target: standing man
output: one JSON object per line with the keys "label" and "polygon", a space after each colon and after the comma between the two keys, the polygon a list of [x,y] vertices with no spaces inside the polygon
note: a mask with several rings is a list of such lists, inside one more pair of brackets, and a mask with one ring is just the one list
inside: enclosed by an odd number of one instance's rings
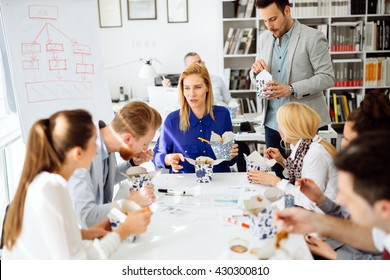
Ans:
{"label": "standing man", "polygon": [[[326,37],[322,32],[304,25],[292,18],[290,5],[288,0],[256,0],[256,6],[259,10],[260,17],[269,29],[259,34],[257,45],[257,59],[252,66],[251,73],[252,82],[256,83],[255,76],[263,70],[269,71],[273,78],[263,89],[268,97],[261,100],[259,110],[262,122],[265,127],[266,146],[278,148],[282,155],[286,156],[280,144],[281,140],[276,120],[276,112],[282,105],[292,101],[302,102],[314,109],[321,117],[321,126],[328,124],[330,119],[323,91],[331,87],[334,83],[334,73]],[[280,165],[276,165],[273,170],[281,178],[283,169]]]}

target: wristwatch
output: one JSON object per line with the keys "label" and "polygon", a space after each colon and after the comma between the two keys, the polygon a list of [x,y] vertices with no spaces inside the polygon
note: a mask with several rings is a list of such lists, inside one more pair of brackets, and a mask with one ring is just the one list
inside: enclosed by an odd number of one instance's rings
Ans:
{"label": "wristwatch", "polygon": [[291,95],[297,98],[296,94],[292,85],[290,83],[289,86],[289,91]]}

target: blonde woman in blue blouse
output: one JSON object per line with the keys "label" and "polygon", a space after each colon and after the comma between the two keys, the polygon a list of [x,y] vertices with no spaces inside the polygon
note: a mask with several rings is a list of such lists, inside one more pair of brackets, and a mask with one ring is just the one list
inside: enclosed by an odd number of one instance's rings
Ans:
{"label": "blonde woman in blue blouse", "polygon": [[[184,157],[195,159],[200,156],[206,156],[215,159],[215,156],[209,144],[199,140],[199,137],[205,139],[209,140],[212,131],[220,135],[227,131],[233,130],[229,111],[225,107],[214,105],[213,96],[213,90],[209,73],[206,67],[203,64],[191,63],[183,72],[180,77],[178,86],[179,90],[180,109],[168,115],[163,125],[160,136],[154,150],[154,160],[155,165],[161,168],[169,168],[170,172],[195,173],[194,166],[185,161]],[[230,161],[226,161],[214,166],[213,172],[230,172],[230,166],[236,162],[236,157],[238,154],[238,146],[236,143],[232,148],[230,154],[232,158]]]}

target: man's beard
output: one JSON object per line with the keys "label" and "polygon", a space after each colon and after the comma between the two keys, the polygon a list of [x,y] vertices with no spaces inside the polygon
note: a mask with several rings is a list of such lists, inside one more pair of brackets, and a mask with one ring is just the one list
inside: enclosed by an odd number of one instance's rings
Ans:
{"label": "man's beard", "polygon": [[123,160],[127,161],[131,159],[131,158],[135,156],[134,155],[131,150],[130,146],[121,146],[119,152],[120,155]]}

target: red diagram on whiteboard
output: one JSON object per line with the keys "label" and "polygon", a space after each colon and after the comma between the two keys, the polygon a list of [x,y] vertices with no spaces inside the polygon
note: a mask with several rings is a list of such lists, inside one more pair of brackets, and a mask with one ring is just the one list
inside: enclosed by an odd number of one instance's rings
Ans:
{"label": "red diagram on whiteboard", "polygon": [[42,22],[43,26],[40,28],[35,37],[31,42],[21,42],[22,68],[29,75],[29,81],[25,82],[28,103],[67,99],[92,99],[92,85],[90,79],[94,75],[95,65],[85,60],[92,59],[93,55],[89,44],[81,44],[76,40],[71,38],[54,25],[52,22],[59,21],[59,11],[57,6],[41,5],[30,5],[28,8],[28,15],[30,20],[37,22]]}

